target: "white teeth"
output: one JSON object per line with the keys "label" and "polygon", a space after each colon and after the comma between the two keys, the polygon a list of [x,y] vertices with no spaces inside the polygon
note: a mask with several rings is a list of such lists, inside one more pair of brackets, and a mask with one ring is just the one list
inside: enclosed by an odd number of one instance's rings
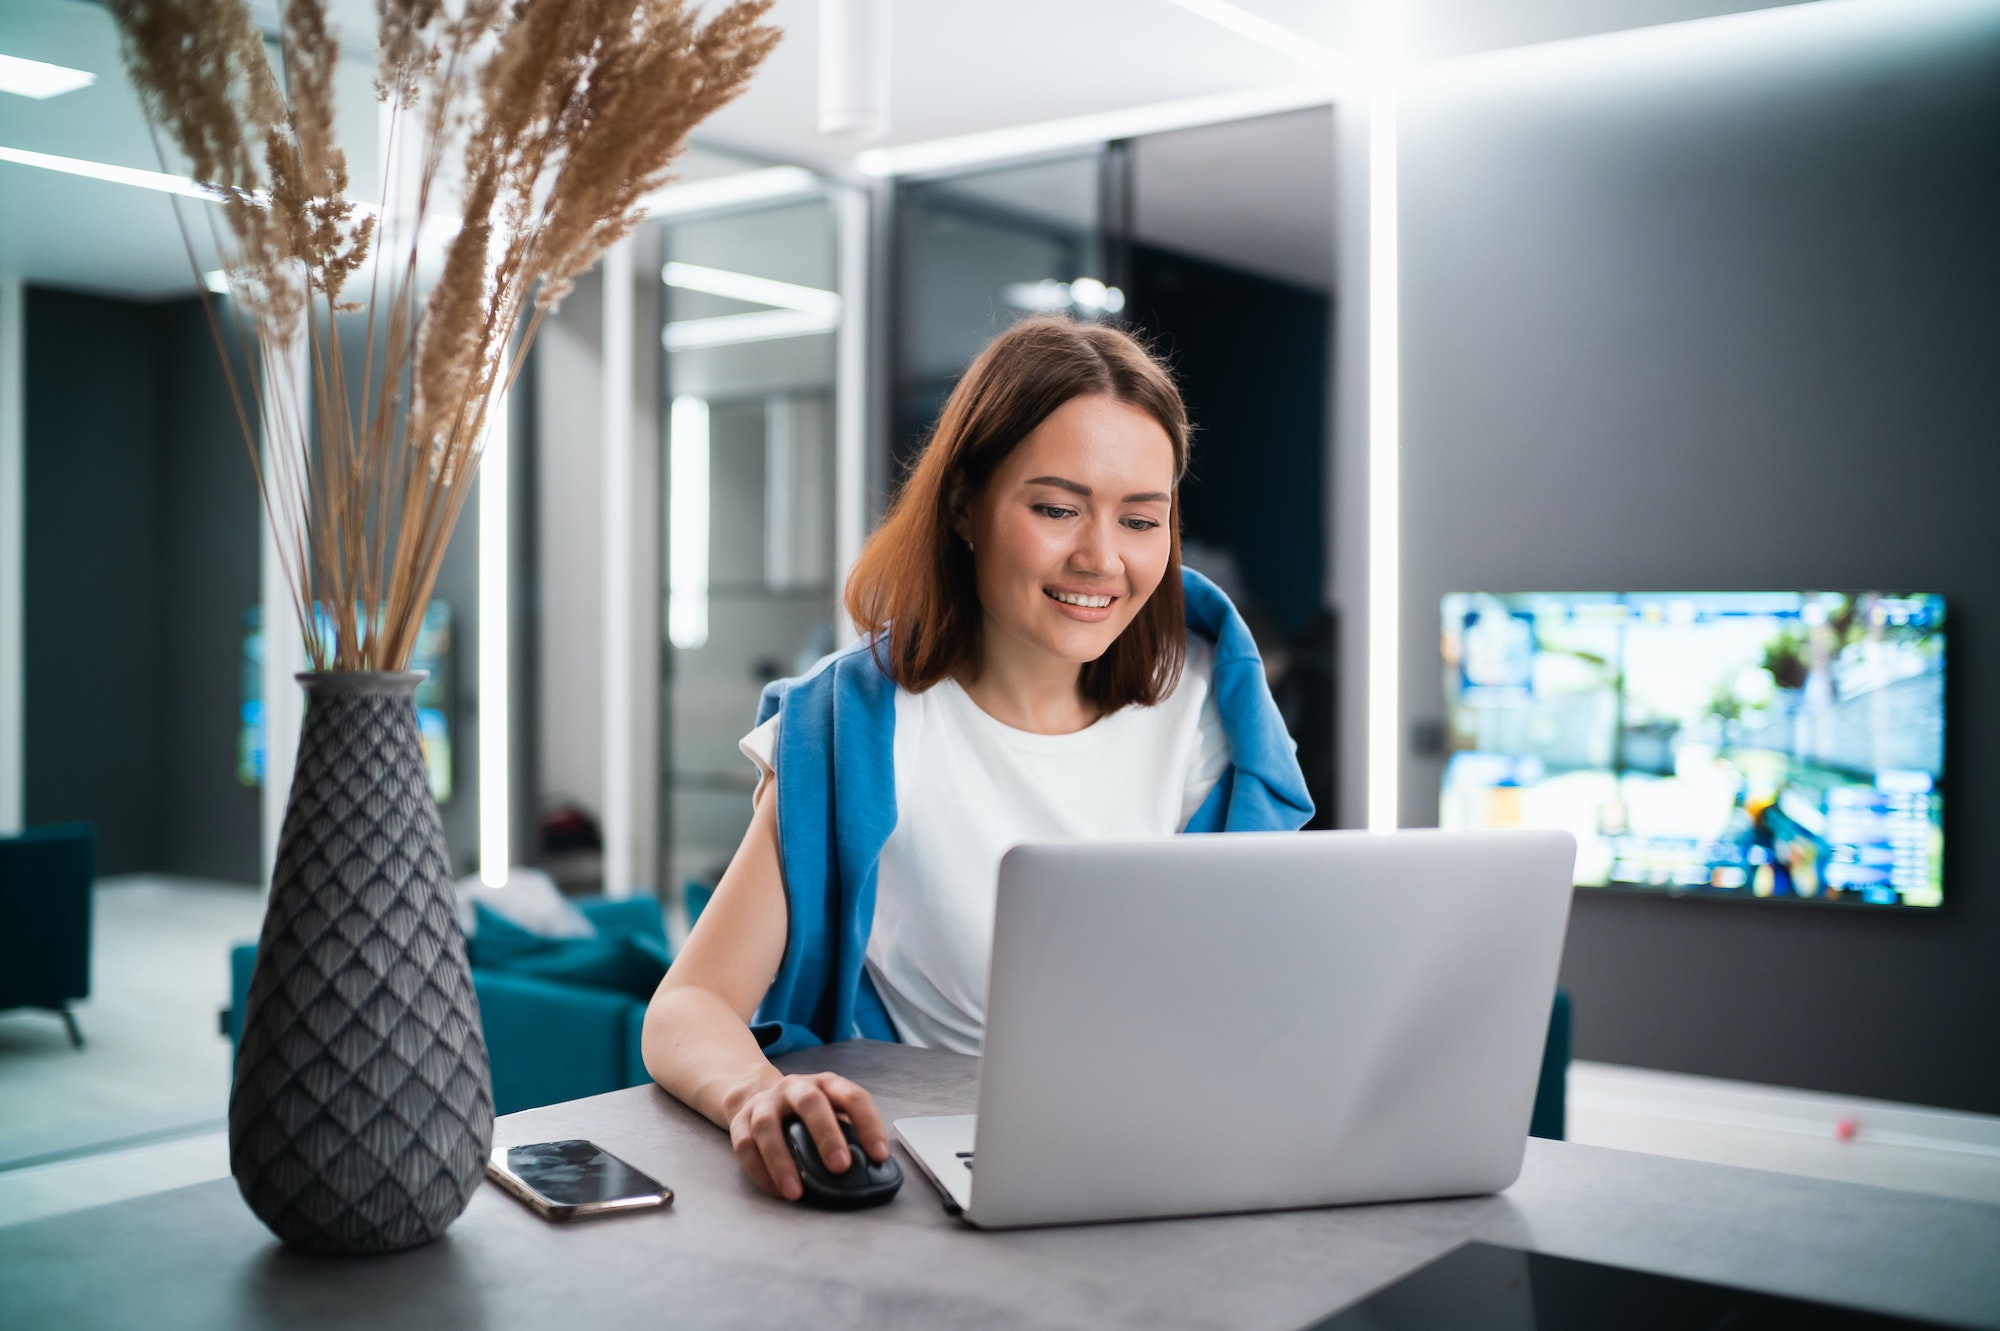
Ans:
{"label": "white teeth", "polygon": [[1062,602],[1086,608],[1104,608],[1109,606],[1113,598],[1109,596],[1094,596],[1050,591],[1046,594]]}

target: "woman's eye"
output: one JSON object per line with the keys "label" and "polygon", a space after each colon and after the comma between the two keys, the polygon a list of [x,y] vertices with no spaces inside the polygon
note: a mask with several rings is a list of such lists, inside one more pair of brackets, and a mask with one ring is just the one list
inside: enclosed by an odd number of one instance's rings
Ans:
{"label": "woman's eye", "polygon": [[1158,521],[1136,517],[1132,517],[1123,520],[1125,526],[1132,530],[1139,532],[1150,531],[1161,525]]}
{"label": "woman's eye", "polygon": [[1036,511],[1043,516],[1054,519],[1060,519],[1075,516],[1075,510],[1061,506],[1043,504],[1034,506]]}

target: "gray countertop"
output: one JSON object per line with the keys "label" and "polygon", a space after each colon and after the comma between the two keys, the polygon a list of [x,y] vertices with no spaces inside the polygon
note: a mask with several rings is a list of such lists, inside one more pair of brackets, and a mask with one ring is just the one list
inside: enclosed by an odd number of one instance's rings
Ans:
{"label": "gray countertop", "polygon": [[[372,1328],[745,1327],[796,1324],[835,1327],[1300,1327],[1472,1239],[1968,1325],[2000,1328],[2000,1207],[1566,1144],[1531,1141],[1521,1179],[1503,1195],[1476,1199],[993,1233],[970,1230],[944,1214],[933,1190],[905,1157],[906,1187],[889,1207],[845,1215],[807,1211],[763,1198],[740,1174],[722,1133],[650,1086],[512,1115],[499,1121],[496,1144],[586,1136],[676,1188],[671,1208],[557,1227],[491,1186],[484,1186],[444,1241],[387,1259],[319,1259],[284,1252],[223,1180],[0,1230],[0,1324],[8,1328],[91,1327],[189,1328],[367,1326]],[[869,1086],[889,1117],[971,1111],[974,1059],[857,1041],[781,1061],[791,1071],[831,1067]]]}

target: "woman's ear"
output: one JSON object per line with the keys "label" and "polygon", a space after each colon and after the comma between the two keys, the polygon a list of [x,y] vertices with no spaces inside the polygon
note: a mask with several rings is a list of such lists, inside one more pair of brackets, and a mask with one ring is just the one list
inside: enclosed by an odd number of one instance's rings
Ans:
{"label": "woman's ear", "polygon": [[971,504],[971,492],[962,472],[954,472],[949,479],[946,498],[947,510],[952,528],[955,534],[969,545],[973,539],[973,530],[970,510]]}

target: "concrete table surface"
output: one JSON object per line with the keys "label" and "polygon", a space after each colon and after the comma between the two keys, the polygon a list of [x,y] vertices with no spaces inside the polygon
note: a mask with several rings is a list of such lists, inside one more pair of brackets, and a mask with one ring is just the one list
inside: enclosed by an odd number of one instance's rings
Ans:
{"label": "concrete table surface", "polygon": [[[650,1086],[507,1116],[498,1122],[497,1145],[585,1136],[670,1184],[678,1200],[662,1210],[554,1226],[487,1184],[443,1241],[386,1259],[316,1259],[283,1251],[223,1180],[0,1230],[0,1327],[286,1328],[452,1328],[871,1327],[1300,1327],[1472,1239],[1967,1325],[2000,1328],[2000,1206],[1533,1140],[1519,1181],[1502,1195],[1473,1199],[990,1233],[954,1221],[905,1155],[906,1186],[890,1206],[852,1214],[817,1213],[763,1198],[740,1174],[722,1133]],[[782,1059],[791,1072],[833,1068],[869,1086],[889,1117],[971,1111],[976,1061],[961,1056],[857,1042]]]}

